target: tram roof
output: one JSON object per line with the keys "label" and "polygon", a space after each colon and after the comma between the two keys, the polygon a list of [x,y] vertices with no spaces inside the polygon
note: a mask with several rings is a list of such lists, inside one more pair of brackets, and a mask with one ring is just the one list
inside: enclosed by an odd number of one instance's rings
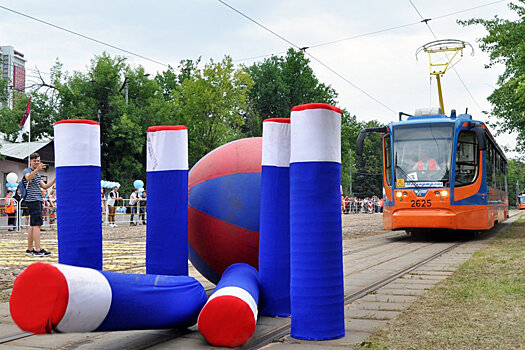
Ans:
{"label": "tram roof", "polygon": [[484,124],[483,122],[473,120],[471,114],[462,114],[452,117],[442,114],[431,114],[433,115],[410,116],[405,120],[394,122],[389,125],[394,126],[392,127],[403,125],[415,125],[419,124],[440,123],[455,123],[460,124],[460,123],[472,121],[477,122]]}

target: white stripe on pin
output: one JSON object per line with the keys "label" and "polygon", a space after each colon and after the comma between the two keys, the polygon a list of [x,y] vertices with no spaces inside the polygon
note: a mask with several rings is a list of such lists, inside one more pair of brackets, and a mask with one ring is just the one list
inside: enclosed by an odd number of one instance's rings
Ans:
{"label": "white stripe on pin", "polygon": [[341,163],[341,114],[339,109],[332,106],[321,104],[312,104],[294,107],[291,112],[291,152],[290,163],[299,162],[334,162]]}
{"label": "white stripe on pin", "polygon": [[112,298],[112,291],[109,283],[102,273],[94,269],[78,267],[61,264],[52,264],[64,275],[69,289],[69,295],[68,304],[64,315],[56,328],[58,331],[67,333],[76,332],[90,332],[98,328],[105,319],[110,309]]}
{"label": "white stripe on pin", "polygon": [[54,130],[55,167],[68,166],[101,166],[100,143],[100,127],[98,123],[90,120],[63,120],[54,124]]}
{"label": "white stripe on pin", "polygon": [[148,128],[147,137],[147,171],[188,170],[188,135],[186,126],[180,125],[175,126],[156,126]]}
{"label": "white stripe on pin", "polygon": [[232,286],[228,286],[220,289],[212,294],[209,298],[207,302],[208,304],[212,300],[217,297],[224,296],[233,296],[238,298],[247,303],[251,310],[254,316],[254,320],[257,321],[258,312],[257,305],[253,297],[250,293],[243,289],[239,287]]}
{"label": "white stripe on pin", "polygon": [[263,121],[263,133],[262,156],[262,165],[266,166],[289,167],[290,161],[290,118],[271,118]]}

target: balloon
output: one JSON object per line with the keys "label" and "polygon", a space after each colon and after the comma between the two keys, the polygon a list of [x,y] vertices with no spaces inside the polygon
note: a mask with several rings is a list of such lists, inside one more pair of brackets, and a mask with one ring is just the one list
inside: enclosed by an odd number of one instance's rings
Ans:
{"label": "balloon", "polygon": [[119,188],[120,188],[121,184],[120,186],[120,183],[116,182],[116,187]]}
{"label": "balloon", "polygon": [[16,183],[18,179],[18,175],[16,173],[12,172],[10,172],[6,177],[7,182],[12,184]]}
{"label": "balloon", "polygon": [[134,186],[134,188],[138,189],[143,188],[144,184],[145,183],[141,180],[135,180],[133,184]]}
{"label": "balloon", "polygon": [[139,188],[138,191],[139,196],[140,195],[140,193],[141,195],[144,190],[144,188]]}

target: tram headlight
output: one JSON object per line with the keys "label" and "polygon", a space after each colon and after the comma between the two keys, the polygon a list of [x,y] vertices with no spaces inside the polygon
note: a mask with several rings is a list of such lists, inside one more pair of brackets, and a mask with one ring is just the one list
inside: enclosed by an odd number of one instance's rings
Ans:
{"label": "tram headlight", "polygon": [[438,196],[440,196],[440,192],[439,191],[435,191],[435,195]]}
{"label": "tram headlight", "polygon": [[448,191],[446,190],[442,190],[440,193],[442,197],[447,197],[448,195]]}
{"label": "tram headlight", "polygon": [[402,198],[402,192],[398,191],[397,193],[396,191],[396,196],[400,198],[401,196]]}

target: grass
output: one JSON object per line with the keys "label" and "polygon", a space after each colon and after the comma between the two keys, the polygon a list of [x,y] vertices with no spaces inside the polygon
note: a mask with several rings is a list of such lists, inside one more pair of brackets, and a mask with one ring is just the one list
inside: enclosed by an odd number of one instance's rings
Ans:
{"label": "grass", "polygon": [[511,349],[525,348],[525,219],[522,218],[485,246],[483,250],[477,252],[455,272],[453,276],[439,284],[416,302],[400,316],[389,323],[386,327],[375,332],[359,347],[363,349]]}

